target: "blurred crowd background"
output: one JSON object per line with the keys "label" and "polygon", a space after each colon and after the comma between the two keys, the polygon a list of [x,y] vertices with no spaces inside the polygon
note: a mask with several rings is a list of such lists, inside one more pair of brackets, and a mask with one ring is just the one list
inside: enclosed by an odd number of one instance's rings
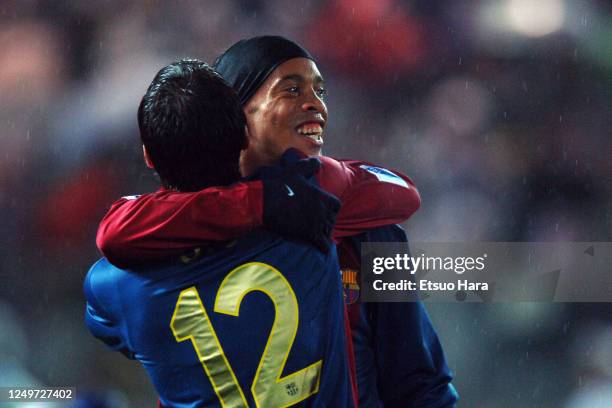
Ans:
{"label": "blurred crowd background", "polygon": [[[0,5],[0,274],[0,386],[30,385],[77,386],[81,406],[134,407],[156,406],[155,394],[140,366],[107,349],[89,335],[83,323],[82,280],[89,266],[99,257],[94,240],[97,223],[115,198],[155,190],[157,182],[142,162],[136,119],[137,104],[157,70],[180,57],[196,57],[210,61],[238,39],[264,34],[280,34],[300,42],[314,54],[328,86],[330,119],[326,139],[326,155],[367,160],[403,171],[414,179],[422,195],[423,206],[406,225],[412,241],[610,241],[612,84],[612,4],[602,0],[432,0],[192,1],[75,1],[1,0]],[[454,372],[463,407],[546,407],[591,408],[612,406],[612,305],[520,303],[512,304],[428,304]]]}

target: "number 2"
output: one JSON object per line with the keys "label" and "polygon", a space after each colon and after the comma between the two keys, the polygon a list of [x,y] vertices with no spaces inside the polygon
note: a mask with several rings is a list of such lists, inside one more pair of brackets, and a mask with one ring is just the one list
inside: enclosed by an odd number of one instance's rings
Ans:
{"label": "number 2", "polygon": [[[320,360],[298,371],[281,378],[284,367],[296,335],[299,319],[298,303],[292,288],[283,275],[276,269],[264,263],[251,262],[236,268],[229,273],[221,284],[215,300],[214,311],[233,316],[238,316],[242,298],[252,291],[262,291],[272,300],[275,310],[275,319],[253,381],[251,389],[257,407],[287,407],[295,404],[318,392],[322,364]],[[241,388],[229,363],[195,287],[191,287],[180,293],[170,325],[177,342],[191,340],[201,363],[223,407],[246,407],[247,403]]]}

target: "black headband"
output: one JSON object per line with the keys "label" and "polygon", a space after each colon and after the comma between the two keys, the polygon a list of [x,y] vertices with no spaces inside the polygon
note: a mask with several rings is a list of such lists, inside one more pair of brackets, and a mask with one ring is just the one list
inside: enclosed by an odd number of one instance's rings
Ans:
{"label": "black headband", "polygon": [[261,86],[272,72],[281,64],[293,58],[306,58],[314,60],[308,51],[297,44],[280,36],[261,36],[239,41],[233,45],[216,60],[213,67],[234,89],[238,94],[241,104],[245,104]]}

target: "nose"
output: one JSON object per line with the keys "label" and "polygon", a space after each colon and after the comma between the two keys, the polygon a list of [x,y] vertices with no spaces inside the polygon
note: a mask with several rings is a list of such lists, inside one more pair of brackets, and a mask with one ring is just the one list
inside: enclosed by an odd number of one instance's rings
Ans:
{"label": "nose", "polygon": [[326,106],[324,101],[316,94],[315,90],[311,89],[310,92],[305,92],[304,97],[302,104],[302,111],[313,111],[325,114],[326,110]]}

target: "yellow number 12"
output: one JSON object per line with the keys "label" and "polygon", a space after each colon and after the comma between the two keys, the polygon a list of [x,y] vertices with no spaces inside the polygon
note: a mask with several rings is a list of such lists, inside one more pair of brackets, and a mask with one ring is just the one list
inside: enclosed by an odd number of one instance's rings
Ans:
{"label": "yellow number 12", "polygon": [[[253,381],[251,389],[256,405],[264,408],[283,407],[293,405],[318,392],[322,363],[322,359],[305,368],[281,378],[284,367],[296,335],[299,319],[298,303],[292,288],[283,275],[276,268],[263,263],[251,262],[238,267],[230,272],[221,284],[215,300],[214,312],[238,317],[241,301],[250,291],[262,291],[272,300],[275,310],[275,319]],[[196,288],[191,286],[180,293],[170,325],[177,342],[191,340],[200,361],[223,407],[248,407],[242,390],[227,359]]]}

